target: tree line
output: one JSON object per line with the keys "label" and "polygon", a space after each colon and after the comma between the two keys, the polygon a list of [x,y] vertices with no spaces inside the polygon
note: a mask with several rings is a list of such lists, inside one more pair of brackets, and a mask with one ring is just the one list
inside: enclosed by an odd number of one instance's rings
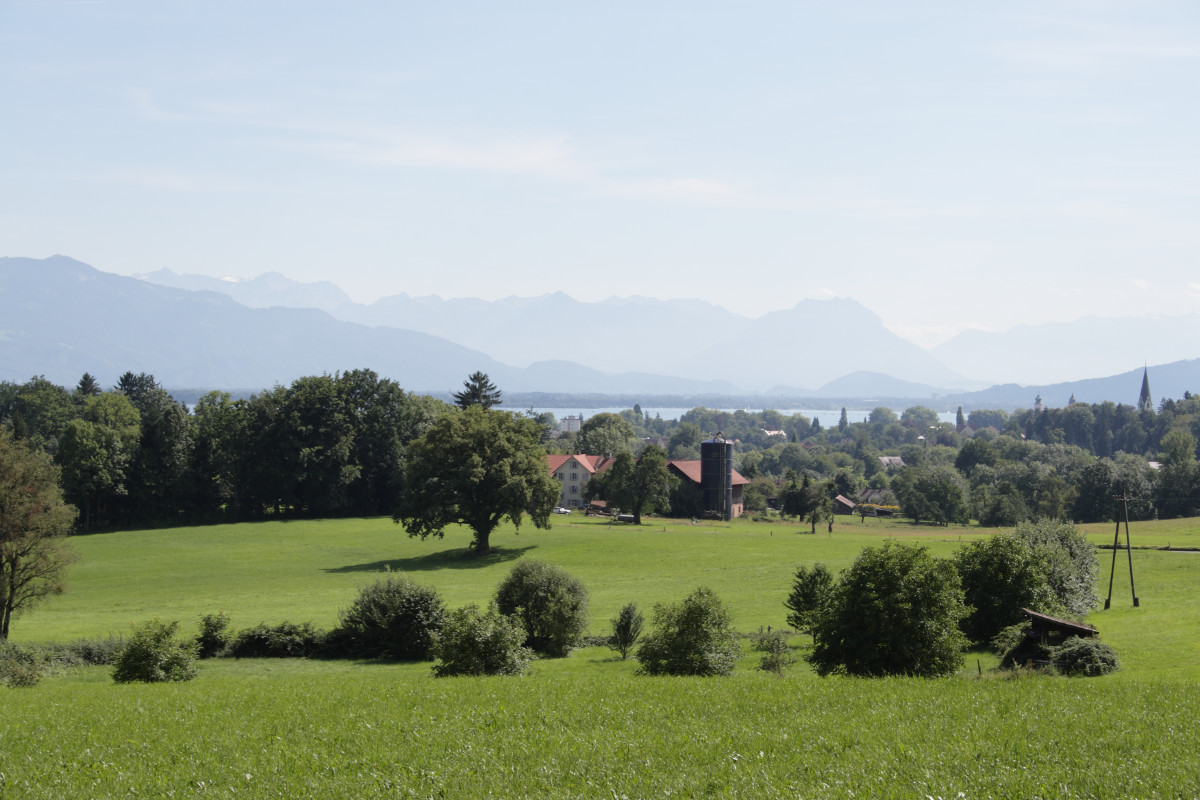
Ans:
{"label": "tree line", "polygon": [[405,450],[448,407],[439,401],[404,391],[397,383],[368,370],[304,377],[241,400],[222,392],[208,392],[191,409],[178,402],[148,374],[125,373],[111,390],[104,391],[86,374],[72,391],[39,377],[22,384],[0,383],[0,421],[18,441],[51,455],[60,468],[65,498],[80,510],[79,524],[86,529],[244,520],[279,514],[314,516],[380,515],[392,512],[402,487]]}
{"label": "tree line", "polygon": [[[638,457],[647,452],[656,468],[666,459],[698,459],[700,442],[718,432],[735,443],[735,466],[750,482],[743,491],[746,510],[755,514],[771,507],[816,523],[833,514],[830,499],[840,494],[855,501],[865,489],[878,489],[872,505],[894,505],[914,521],[942,523],[977,520],[986,525],[1009,525],[1035,517],[1098,521],[1112,518],[1116,495],[1128,498],[1131,519],[1200,514],[1200,472],[1195,459],[1200,428],[1200,398],[1186,393],[1181,400],[1164,399],[1156,412],[1108,402],[1023,411],[975,410],[948,425],[931,409],[916,405],[899,413],[880,406],[858,421],[831,411],[828,425],[800,414],[692,409],[677,420],[653,418],[639,408],[588,417],[580,431],[555,437],[557,422],[549,413],[519,412],[547,452],[581,452],[622,457],[614,476],[596,482],[595,497],[608,492],[637,515],[660,507],[693,514],[686,487],[647,478],[665,471],[639,466]],[[21,384],[0,381],[0,422],[17,439],[52,456],[61,471],[65,497],[78,508],[83,529],[245,520],[277,515],[318,516],[381,515],[403,512],[410,446],[455,406],[406,390],[366,369],[302,378],[243,399],[211,391],[189,408],[178,402],[149,375],[127,372],[106,392],[86,373],[71,391],[38,377]],[[501,403],[501,392],[479,372],[455,396],[456,405],[487,408]],[[906,466],[896,469],[882,463],[880,456],[899,456]]]}

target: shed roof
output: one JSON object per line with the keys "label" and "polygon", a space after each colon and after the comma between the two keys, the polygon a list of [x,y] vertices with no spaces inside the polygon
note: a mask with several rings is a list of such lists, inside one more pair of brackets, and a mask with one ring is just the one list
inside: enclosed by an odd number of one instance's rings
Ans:
{"label": "shed roof", "polygon": [[[698,485],[702,482],[702,460],[669,459],[667,463],[684,477]],[[748,484],[749,480],[745,478],[736,470],[732,470],[731,486]]]}
{"label": "shed roof", "polygon": [[1041,622],[1047,625],[1081,636],[1094,636],[1098,634],[1098,630],[1091,626],[1079,622],[1052,617],[1026,608],[1021,609],[1033,622]]}

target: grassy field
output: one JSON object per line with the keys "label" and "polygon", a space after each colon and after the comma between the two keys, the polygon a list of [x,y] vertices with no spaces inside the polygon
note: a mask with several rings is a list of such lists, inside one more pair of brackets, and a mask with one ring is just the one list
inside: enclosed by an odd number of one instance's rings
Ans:
{"label": "grassy field", "polygon": [[[197,681],[169,686],[115,686],[105,668],[88,668],[49,678],[33,689],[0,689],[0,797],[230,796],[599,797],[1200,797],[1200,642],[1200,553],[1133,550],[1140,609],[1132,607],[1125,551],[1119,552],[1112,608],[1089,617],[1122,657],[1123,670],[1107,678],[999,677],[987,673],[994,660],[971,653],[958,677],[941,680],[820,679],[801,662],[781,679],[760,672],[748,643],[738,673],[727,679],[646,678],[604,648],[586,648],[565,659],[541,661],[523,678],[433,679],[427,664],[227,660],[203,662]],[[986,531],[920,527],[889,521],[839,521],[833,534],[799,534],[800,527],[747,523],[691,525],[660,521],[635,529],[571,517],[548,531],[504,531],[492,539],[502,550],[486,560],[462,557],[468,534],[452,530],[445,540],[413,541],[387,519],[271,523],[96,535],[73,540],[81,560],[71,568],[69,591],[13,624],[15,641],[62,640],[126,631],[129,624],[155,615],[191,626],[201,614],[224,609],[236,627],[287,620],[331,626],[360,586],[395,568],[439,589],[450,605],[486,601],[516,558],[535,557],[562,565],[583,580],[592,594],[592,633],[602,633],[621,604],[677,600],[700,584],[720,594],[742,632],[785,625],[783,603],[795,564],[822,560],[836,570],[849,564],[860,549],[890,536],[916,539],[941,556]],[[1200,547],[1200,519],[1132,525],[1133,547]],[[1101,598],[1107,593],[1111,551],[1101,551]],[[1112,544],[1113,527],[1088,527],[1093,542]],[[807,647],[807,637],[792,638],[798,652]]]}

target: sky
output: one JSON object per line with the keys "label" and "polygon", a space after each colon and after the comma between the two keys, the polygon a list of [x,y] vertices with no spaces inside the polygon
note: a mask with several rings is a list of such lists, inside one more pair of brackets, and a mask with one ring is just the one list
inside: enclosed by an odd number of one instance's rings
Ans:
{"label": "sky", "polygon": [[0,0],[0,255],[38,257],[64,253],[108,272],[132,275],[158,270],[249,278],[273,270],[300,281],[332,280],[361,303],[400,293],[493,299],[561,291],[586,302],[617,295],[704,299],[753,318],[809,298],[851,297],[880,315],[891,330],[928,347],[966,328],[990,329],[1098,316],[1196,313],[1200,302],[1200,2],[803,2],[297,2]]}

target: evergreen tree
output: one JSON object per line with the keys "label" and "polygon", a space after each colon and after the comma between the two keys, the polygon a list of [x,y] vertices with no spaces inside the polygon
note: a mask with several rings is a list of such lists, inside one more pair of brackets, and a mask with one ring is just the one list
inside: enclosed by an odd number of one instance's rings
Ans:
{"label": "evergreen tree", "polygon": [[476,370],[464,383],[464,391],[452,393],[457,406],[464,409],[470,406],[480,406],[486,410],[493,406],[502,404],[501,391],[490,380],[487,374]]}
{"label": "evergreen tree", "polygon": [[100,386],[93,376],[89,373],[85,372],[78,383],[75,391],[77,396],[84,398],[92,396],[99,395],[102,391]]}

